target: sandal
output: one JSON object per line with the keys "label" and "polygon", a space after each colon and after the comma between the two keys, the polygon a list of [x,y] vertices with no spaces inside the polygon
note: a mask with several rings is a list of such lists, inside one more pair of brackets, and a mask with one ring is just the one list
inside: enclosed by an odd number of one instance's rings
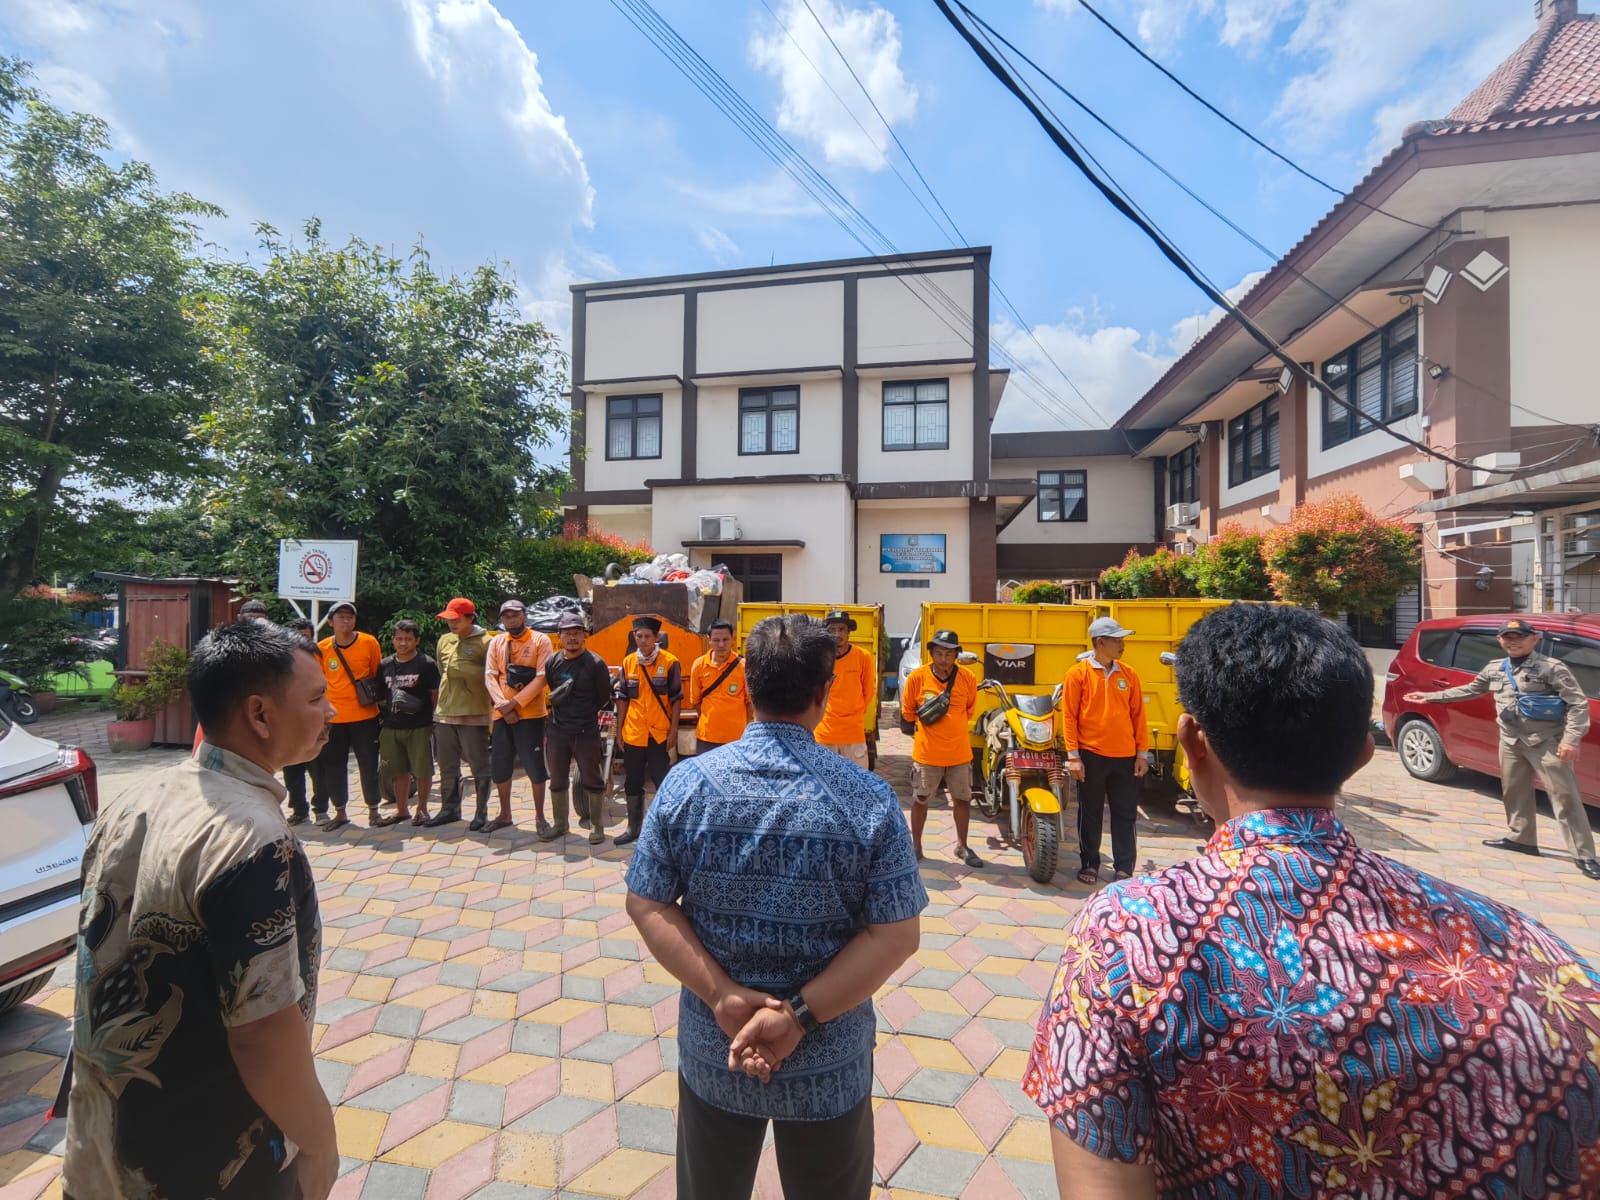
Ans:
{"label": "sandal", "polygon": [[1085,868],[1079,871],[1076,877],[1078,882],[1088,885],[1092,885],[1098,882],[1098,869]]}
{"label": "sandal", "polygon": [[429,813],[419,810],[412,815],[410,819],[410,824],[415,827],[421,827],[425,825],[429,818]]}
{"label": "sandal", "polygon": [[1115,872],[1115,879],[1118,881],[1128,880],[1132,878],[1132,872],[1124,871],[1119,870]]}
{"label": "sandal", "polygon": [[338,813],[322,824],[321,828],[323,832],[335,832],[349,825],[351,821],[342,813]]}
{"label": "sandal", "polygon": [[369,815],[369,828],[375,829],[388,827],[398,824],[403,818],[397,814],[380,815],[377,809],[371,809]]}
{"label": "sandal", "polygon": [[514,821],[510,818],[498,817],[487,824],[484,831],[487,833],[492,833],[501,829],[513,827]]}

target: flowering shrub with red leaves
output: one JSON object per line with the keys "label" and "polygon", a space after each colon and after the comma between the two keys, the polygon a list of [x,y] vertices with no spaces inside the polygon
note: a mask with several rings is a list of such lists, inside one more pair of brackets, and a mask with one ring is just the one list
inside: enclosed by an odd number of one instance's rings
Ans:
{"label": "flowering shrub with red leaves", "polygon": [[1315,608],[1327,615],[1348,612],[1378,620],[1399,594],[1416,582],[1421,553],[1417,532],[1405,523],[1377,517],[1352,493],[1298,506],[1288,523],[1265,533],[1263,546],[1268,574],[1280,600]]}
{"label": "flowering shrub with red leaves", "polygon": [[1274,599],[1275,595],[1264,558],[1262,533],[1249,530],[1234,521],[1221,524],[1208,542],[1198,547],[1194,556],[1194,576],[1201,596],[1209,598],[1264,601]]}
{"label": "flowering shrub with red leaves", "polygon": [[1130,549],[1121,566],[1103,571],[1099,578],[1102,596],[1115,599],[1193,597],[1200,594],[1196,580],[1194,556],[1177,556],[1163,546],[1148,555],[1140,555],[1136,550]]}

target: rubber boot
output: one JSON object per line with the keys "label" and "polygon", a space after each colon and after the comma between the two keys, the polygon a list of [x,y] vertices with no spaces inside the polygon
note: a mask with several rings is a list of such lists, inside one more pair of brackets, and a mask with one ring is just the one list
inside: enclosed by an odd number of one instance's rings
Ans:
{"label": "rubber boot", "polygon": [[644,814],[644,797],[640,795],[630,795],[626,797],[627,817],[627,829],[613,839],[614,845],[621,846],[634,842],[639,834]]}
{"label": "rubber boot", "polygon": [[568,791],[553,791],[549,793],[554,821],[543,831],[538,834],[539,841],[550,842],[566,835],[569,831],[569,812],[570,796]]}
{"label": "rubber boot", "polygon": [[423,823],[425,828],[435,828],[461,820],[461,801],[462,777],[458,776],[450,793],[441,797],[438,811]]}
{"label": "rubber boot", "polygon": [[590,796],[581,785],[572,789],[571,798],[571,806],[578,818],[580,827],[586,829],[592,828]]}
{"label": "rubber boot", "polygon": [[475,813],[473,820],[469,824],[469,830],[474,832],[483,830],[488,823],[487,811],[493,784],[492,780],[486,778],[481,780],[475,778],[474,782],[476,790]]}
{"label": "rubber boot", "polygon": [[600,793],[591,793],[581,787],[576,790],[575,798],[581,798],[584,808],[590,815],[590,830],[588,840],[591,845],[599,845],[605,841],[604,824],[604,799]]}

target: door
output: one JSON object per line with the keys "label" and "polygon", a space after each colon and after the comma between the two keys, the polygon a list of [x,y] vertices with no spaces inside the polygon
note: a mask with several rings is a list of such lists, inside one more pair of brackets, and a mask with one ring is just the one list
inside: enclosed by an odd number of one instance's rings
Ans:
{"label": "door", "polygon": [[1566,664],[1589,699],[1591,722],[1576,768],[1581,793],[1587,803],[1600,805],[1600,640],[1569,633],[1550,633],[1546,639],[1546,652]]}
{"label": "door", "polygon": [[744,601],[774,603],[782,601],[782,554],[737,554],[716,557],[717,561],[727,566],[729,572],[743,587]]}
{"label": "door", "polygon": [[[1499,737],[1494,698],[1487,694],[1454,704],[1429,706],[1428,715],[1434,718],[1445,743],[1447,757],[1458,765],[1491,774],[1499,773]],[[1504,659],[1505,655],[1498,642],[1495,628],[1468,627],[1460,630],[1450,656],[1448,667],[1439,672],[1442,677],[1438,687],[1447,688],[1465,685],[1485,664]]]}

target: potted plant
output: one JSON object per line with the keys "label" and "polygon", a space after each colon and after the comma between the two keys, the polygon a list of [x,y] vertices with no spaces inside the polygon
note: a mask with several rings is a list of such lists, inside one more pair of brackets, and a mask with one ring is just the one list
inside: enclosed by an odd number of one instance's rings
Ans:
{"label": "potted plant", "polygon": [[186,686],[188,657],[187,651],[159,639],[151,644],[146,656],[147,666],[143,679],[122,681],[113,689],[111,697],[117,717],[107,725],[108,744],[113,751],[146,749],[153,743],[156,716],[182,695]]}
{"label": "potted plant", "polygon": [[50,714],[55,708],[59,700],[53,675],[34,675],[25,680],[37,710],[42,715]]}

